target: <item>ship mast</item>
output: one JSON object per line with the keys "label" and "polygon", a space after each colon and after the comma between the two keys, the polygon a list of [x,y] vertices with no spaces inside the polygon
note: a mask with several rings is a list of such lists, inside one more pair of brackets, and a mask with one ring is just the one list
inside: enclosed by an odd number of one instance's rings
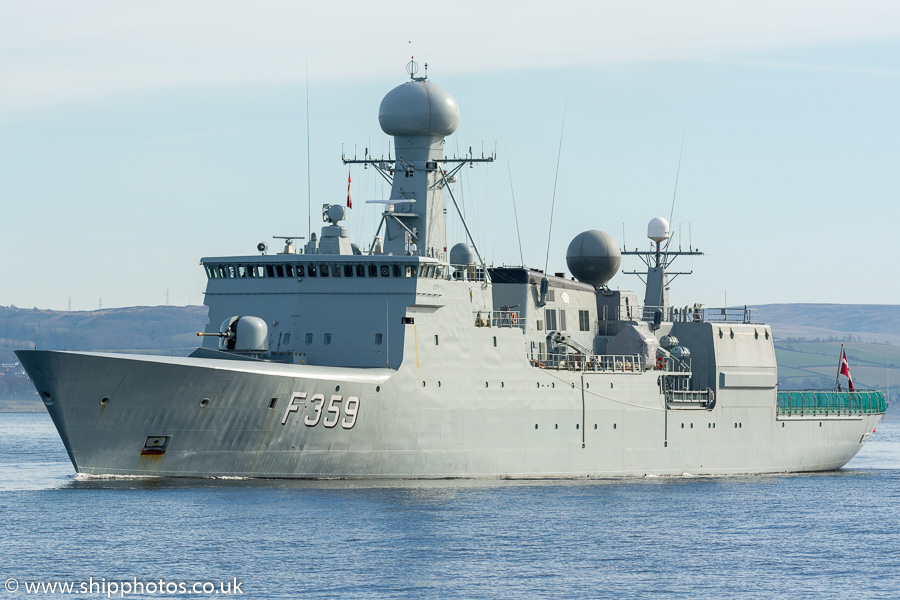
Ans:
{"label": "ship mast", "polygon": [[[453,159],[444,157],[445,137],[456,130],[459,119],[459,110],[455,100],[450,93],[427,80],[427,62],[424,77],[416,77],[418,66],[412,59],[406,68],[411,80],[390,91],[382,101],[379,111],[379,121],[384,133],[394,136],[395,158],[377,159],[366,154],[363,159],[342,157],[344,164],[364,164],[373,166],[391,185],[390,199],[369,201],[386,205],[376,235],[385,229],[384,253],[398,255],[417,255],[447,261],[446,204],[444,189],[448,191],[483,267],[484,262],[449,186],[462,166],[479,162],[493,162],[494,156],[475,158],[470,151],[468,156]],[[444,169],[444,164],[457,163],[449,172]]]}
{"label": "ship mast", "polygon": [[[630,251],[624,250],[620,254],[638,256],[647,267],[647,271],[632,271],[623,273],[639,276],[646,285],[643,314],[645,320],[655,320],[658,311],[660,320],[666,315],[669,305],[669,282],[679,275],[690,275],[693,271],[681,272],[668,272],[667,269],[678,256],[699,255],[704,254],[691,248],[687,251],[680,250],[669,250],[670,233],[668,221],[660,216],[650,220],[648,227],[648,238],[654,242],[653,249],[649,251]],[[667,246],[662,246],[665,241]]]}

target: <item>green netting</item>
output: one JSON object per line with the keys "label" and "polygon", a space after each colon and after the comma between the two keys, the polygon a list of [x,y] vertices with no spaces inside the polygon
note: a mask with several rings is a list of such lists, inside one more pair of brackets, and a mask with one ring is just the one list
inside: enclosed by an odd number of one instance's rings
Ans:
{"label": "green netting", "polygon": [[778,413],[783,415],[802,414],[879,414],[886,412],[886,399],[883,392],[872,390],[844,391],[820,390],[790,390],[777,392]]}

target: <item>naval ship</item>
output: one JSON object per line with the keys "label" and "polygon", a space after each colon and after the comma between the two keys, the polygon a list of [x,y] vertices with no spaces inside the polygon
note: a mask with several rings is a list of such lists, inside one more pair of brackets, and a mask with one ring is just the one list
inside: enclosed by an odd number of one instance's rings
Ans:
{"label": "naval ship", "polygon": [[[342,204],[323,206],[324,228],[299,248],[287,237],[282,252],[269,254],[265,242],[252,254],[202,258],[210,322],[196,351],[186,357],[36,350],[16,352],[53,420],[76,471],[85,474],[182,477],[339,478],[546,478],[795,472],[839,469],[859,451],[885,411],[885,395],[874,391],[779,391],[772,332],[748,307],[712,309],[697,303],[677,308],[669,303],[670,264],[679,256],[699,251],[670,251],[671,232],[665,219],[655,217],[648,226],[651,251],[622,251],[611,235],[591,229],[572,239],[565,258],[571,277],[520,266],[487,266],[463,218],[452,189],[460,168],[495,157],[446,157],[445,138],[456,130],[460,112],[452,94],[417,74],[411,62],[409,80],[387,93],[377,115],[383,132],[393,137],[394,157],[342,160],[377,170],[392,186],[372,242],[361,248],[350,242]],[[643,261],[644,297],[608,287],[625,254]],[[459,217],[469,240],[447,249],[446,213]]]}

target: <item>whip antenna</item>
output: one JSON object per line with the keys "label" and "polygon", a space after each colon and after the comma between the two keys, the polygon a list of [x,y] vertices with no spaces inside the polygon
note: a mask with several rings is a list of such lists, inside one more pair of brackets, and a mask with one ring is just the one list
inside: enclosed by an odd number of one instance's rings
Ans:
{"label": "whip antenna", "polygon": [[[684,142],[686,134],[686,130],[684,130],[682,138],[679,156],[678,166],[677,166],[675,183],[673,191],[673,197],[671,206],[669,223],[671,224],[673,219],[675,202],[677,191],[677,186],[680,173],[680,167],[683,154]],[[667,251],[672,238],[670,237],[667,241],[664,251]]]}

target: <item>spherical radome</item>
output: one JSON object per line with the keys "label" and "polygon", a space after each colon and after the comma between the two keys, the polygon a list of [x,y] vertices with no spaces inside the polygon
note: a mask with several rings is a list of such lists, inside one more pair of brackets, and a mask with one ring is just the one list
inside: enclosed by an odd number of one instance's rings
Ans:
{"label": "spherical radome", "polygon": [[450,265],[472,265],[475,261],[475,255],[472,249],[466,244],[461,242],[454,245],[450,250]]}
{"label": "spherical radome", "polygon": [[396,136],[444,136],[452,134],[457,128],[459,121],[459,110],[455,98],[444,89],[427,81],[409,81],[391,90],[382,100],[379,110],[379,122],[382,129],[386,134]]}
{"label": "spherical radome", "polygon": [[573,239],[568,248],[566,258],[569,271],[581,282],[597,286],[605,286],[608,282],[617,272],[621,262],[621,253],[618,245],[612,236],[602,231],[590,230],[580,234]]}
{"label": "spherical radome", "polygon": [[670,224],[665,218],[659,217],[655,217],[648,223],[648,232],[647,237],[652,240],[660,243],[670,237]]}

